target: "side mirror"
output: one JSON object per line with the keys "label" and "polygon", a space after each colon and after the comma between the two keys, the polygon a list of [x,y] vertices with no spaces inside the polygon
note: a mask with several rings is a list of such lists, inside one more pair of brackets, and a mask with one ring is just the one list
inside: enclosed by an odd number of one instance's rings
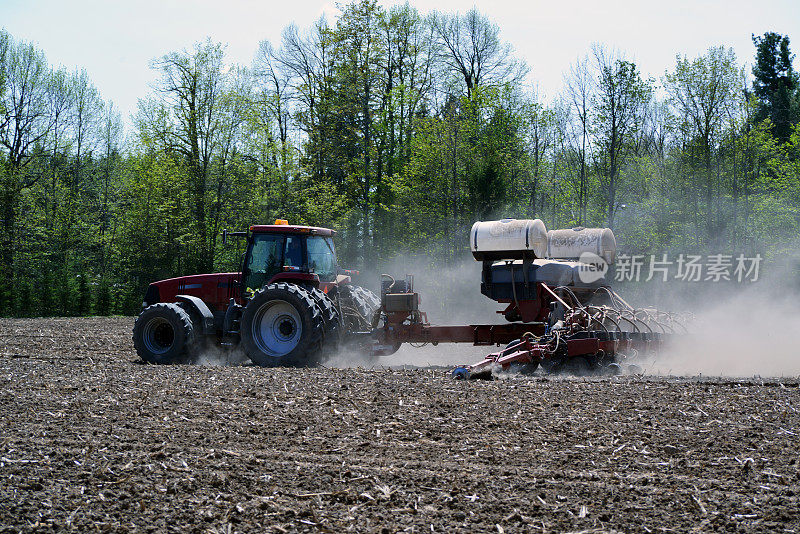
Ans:
{"label": "side mirror", "polygon": [[223,229],[221,233],[222,237],[222,242],[223,246],[227,244],[228,236],[235,237],[247,237],[247,231],[240,231],[228,232],[227,229]]}

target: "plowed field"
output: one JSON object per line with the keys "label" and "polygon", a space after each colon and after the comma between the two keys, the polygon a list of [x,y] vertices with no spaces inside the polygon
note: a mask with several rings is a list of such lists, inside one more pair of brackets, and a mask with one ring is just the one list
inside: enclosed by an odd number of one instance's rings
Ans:
{"label": "plowed field", "polygon": [[691,531],[800,532],[800,390],[796,379],[755,379],[644,377],[563,378],[539,376],[455,383],[442,368],[370,368],[264,369],[251,366],[152,366],[138,363],[130,342],[131,318],[0,320],[0,531],[275,532],[546,532],[561,531],[686,532]]}

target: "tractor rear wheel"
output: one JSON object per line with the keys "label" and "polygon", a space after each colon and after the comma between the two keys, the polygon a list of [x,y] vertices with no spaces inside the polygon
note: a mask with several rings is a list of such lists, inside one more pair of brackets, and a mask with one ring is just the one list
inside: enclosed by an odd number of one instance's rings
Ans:
{"label": "tractor rear wheel", "polygon": [[354,286],[353,289],[354,293],[358,295],[366,304],[370,308],[371,312],[380,307],[380,299],[375,293],[368,289],[361,286]]}
{"label": "tractor rear wheel", "polygon": [[318,363],[324,339],[324,324],[322,312],[308,290],[295,284],[285,283],[272,283],[258,290],[245,308],[240,319],[242,347],[247,355],[255,364],[266,367],[275,366],[312,366]]}
{"label": "tractor rear wheel", "polygon": [[133,342],[137,353],[145,362],[159,364],[179,363],[187,361],[190,350],[195,338],[193,325],[189,314],[176,303],[156,303],[146,308],[141,312],[134,325],[133,332]]}
{"label": "tractor rear wheel", "polygon": [[324,292],[316,287],[308,289],[311,296],[320,310],[322,317],[324,329],[324,338],[323,342],[324,346],[323,350],[326,356],[333,355],[338,351],[341,340],[341,326],[339,312],[333,300]]}
{"label": "tractor rear wheel", "polygon": [[348,332],[367,331],[372,329],[371,325],[374,313],[380,306],[380,300],[373,292],[360,286],[352,286],[346,285],[340,287],[340,304],[345,325]]}

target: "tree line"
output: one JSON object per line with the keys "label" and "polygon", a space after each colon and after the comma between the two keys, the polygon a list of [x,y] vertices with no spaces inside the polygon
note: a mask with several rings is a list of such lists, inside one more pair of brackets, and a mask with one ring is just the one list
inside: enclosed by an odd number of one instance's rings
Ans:
{"label": "tree line", "polygon": [[142,97],[127,133],[115,105],[102,99],[86,72],[50,67],[42,50],[0,31],[0,228],[0,309],[3,316],[136,313],[148,282],[172,276],[237,268],[242,248],[221,245],[220,232],[286,217],[291,222],[336,228],[341,263],[356,268],[375,265],[401,254],[423,255],[438,266],[461,261],[466,253],[468,228],[477,219],[539,217],[550,227],[610,225],[627,253],[660,253],[668,250],[759,253],[775,258],[794,244],[800,215],[800,93],[788,37],[770,32],[754,38],[754,66],[749,73],[731,49],[715,46],[696,58],[678,56],[670,71],[651,78],[621,52],[597,45],[566,69],[562,91],[549,103],[524,84],[530,69],[501,37],[499,27],[479,12],[421,14],[407,4],[385,9],[374,0],[358,0],[345,6],[334,24],[321,19],[309,28],[286,27],[279,42],[262,41],[250,66],[227,63],[224,45],[209,39],[151,61],[160,78],[151,93]]}

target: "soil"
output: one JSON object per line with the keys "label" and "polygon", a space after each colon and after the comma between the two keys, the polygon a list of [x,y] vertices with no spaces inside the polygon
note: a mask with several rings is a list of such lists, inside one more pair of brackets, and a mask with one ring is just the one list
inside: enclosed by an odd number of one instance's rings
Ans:
{"label": "soil", "polygon": [[667,531],[800,532],[800,391],[797,379],[749,379],[621,376],[597,378],[515,377],[492,381],[453,382],[442,368],[417,369],[371,368],[264,369],[251,366],[152,366],[139,363],[131,344],[132,318],[0,320],[0,532],[36,531],[239,532],[553,532],[663,532]]}

